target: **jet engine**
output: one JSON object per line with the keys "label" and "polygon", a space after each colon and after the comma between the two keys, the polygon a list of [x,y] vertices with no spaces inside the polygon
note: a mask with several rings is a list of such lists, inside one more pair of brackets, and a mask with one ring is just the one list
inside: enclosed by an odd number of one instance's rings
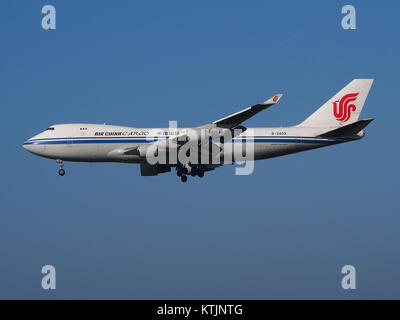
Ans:
{"label": "jet engine", "polygon": [[159,174],[160,173],[170,172],[171,171],[171,167],[167,165],[158,164],[152,165],[146,163],[142,164],[144,163],[140,164],[141,174],[141,176],[155,176]]}

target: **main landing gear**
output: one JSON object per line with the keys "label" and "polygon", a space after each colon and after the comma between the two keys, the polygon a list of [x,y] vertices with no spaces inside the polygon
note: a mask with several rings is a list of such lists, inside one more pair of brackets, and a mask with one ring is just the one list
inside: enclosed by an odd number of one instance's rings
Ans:
{"label": "main landing gear", "polygon": [[57,159],[56,162],[58,163],[60,168],[58,172],[60,176],[64,176],[65,174],[65,170],[63,169],[64,165],[62,161],[63,160]]}
{"label": "main landing gear", "polygon": [[199,177],[204,177],[204,171],[200,166],[196,166],[186,165],[179,164],[176,168],[177,172],[177,176],[180,177],[182,182],[186,182],[188,178],[187,175],[188,174],[189,174],[194,177],[197,175]]}

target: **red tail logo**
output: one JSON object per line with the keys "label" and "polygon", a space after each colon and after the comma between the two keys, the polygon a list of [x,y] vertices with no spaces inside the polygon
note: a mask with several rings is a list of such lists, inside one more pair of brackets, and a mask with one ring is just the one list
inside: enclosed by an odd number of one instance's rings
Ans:
{"label": "red tail logo", "polygon": [[333,113],[335,117],[338,121],[344,122],[348,121],[350,117],[352,112],[356,111],[356,106],[353,104],[348,104],[351,102],[355,101],[360,93],[348,93],[350,94],[345,95],[339,100],[333,102]]}

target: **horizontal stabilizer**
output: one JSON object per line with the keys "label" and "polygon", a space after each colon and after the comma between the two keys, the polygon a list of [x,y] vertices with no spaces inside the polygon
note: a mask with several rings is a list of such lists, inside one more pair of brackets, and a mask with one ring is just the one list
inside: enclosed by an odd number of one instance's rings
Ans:
{"label": "horizontal stabilizer", "polygon": [[374,119],[363,119],[342,127],[326,132],[317,136],[327,138],[348,137],[354,136],[356,135],[368,125]]}

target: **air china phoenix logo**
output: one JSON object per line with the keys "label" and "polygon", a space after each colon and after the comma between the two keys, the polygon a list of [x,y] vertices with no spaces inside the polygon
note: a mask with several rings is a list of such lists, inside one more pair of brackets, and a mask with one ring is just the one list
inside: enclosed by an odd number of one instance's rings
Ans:
{"label": "air china phoenix logo", "polygon": [[351,102],[355,101],[360,93],[350,93],[345,95],[341,98],[342,99],[333,102],[333,113],[335,117],[338,121],[344,122],[348,121],[350,117],[352,112],[356,111],[356,106],[353,104],[348,104]]}

